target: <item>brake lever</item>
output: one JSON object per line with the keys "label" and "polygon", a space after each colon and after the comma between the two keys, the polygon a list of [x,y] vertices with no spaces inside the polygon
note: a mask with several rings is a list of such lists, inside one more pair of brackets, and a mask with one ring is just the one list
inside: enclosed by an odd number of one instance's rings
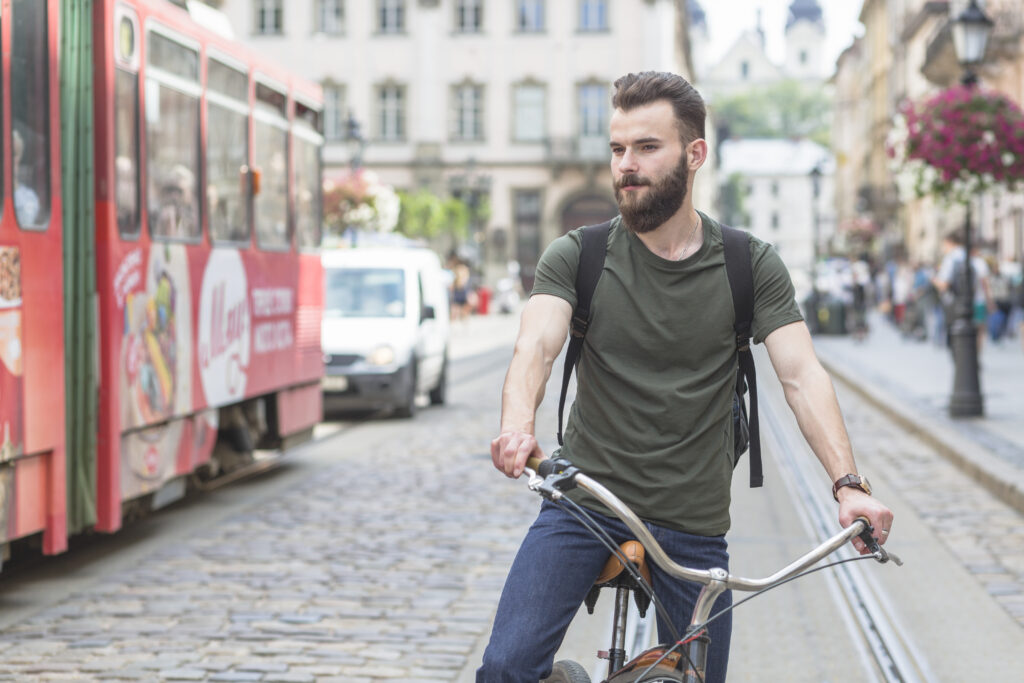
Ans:
{"label": "brake lever", "polygon": [[865,531],[861,532],[858,536],[865,545],[876,560],[880,563],[894,562],[898,566],[902,566],[903,562],[895,553],[886,552],[872,535],[873,527],[865,522]]}

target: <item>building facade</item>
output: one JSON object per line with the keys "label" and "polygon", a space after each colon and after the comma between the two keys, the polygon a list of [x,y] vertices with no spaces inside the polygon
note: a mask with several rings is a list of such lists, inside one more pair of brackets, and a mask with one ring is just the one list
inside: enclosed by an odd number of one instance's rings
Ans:
{"label": "building facade", "polygon": [[[904,256],[913,261],[932,263],[939,258],[942,238],[946,233],[964,228],[964,207],[949,205],[937,198],[916,199],[898,196],[895,174],[886,154],[886,144],[902,101],[919,101],[959,82],[963,75],[953,44],[951,22],[968,6],[966,0],[865,0],[860,18],[865,27],[864,35],[839,58],[834,79],[838,93],[833,138],[839,161],[836,206],[840,229],[869,226],[876,235],[876,249],[883,258]],[[979,87],[996,90],[1024,105],[1024,8],[1018,0],[986,0],[980,4],[995,23],[985,60],[978,70]],[[986,194],[975,199],[974,214],[975,236],[999,261],[1020,261],[1024,256],[1024,194]]]}
{"label": "building facade", "polygon": [[361,153],[362,164],[398,190],[429,189],[440,196],[455,195],[480,209],[468,252],[489,282],[504,276],[507,261],[518,260],[527,288],[540,253],[551,240],[578,225],[599,222],[617,213],[611,186],[607,132],[612,82],[626,72],[648,70],[672,71],[688,77],[684,0],[287,0],[223,0],[220,4],[240,39],[325,86],[325,175],[344,173],[352,158],[351,135],[355,121],[366,143]]}

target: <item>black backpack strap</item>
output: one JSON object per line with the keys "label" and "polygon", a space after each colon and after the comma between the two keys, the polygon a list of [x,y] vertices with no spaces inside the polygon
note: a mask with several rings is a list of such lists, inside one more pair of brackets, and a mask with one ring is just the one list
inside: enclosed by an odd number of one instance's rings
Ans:
{"label": "black backpack strap", "polygon": [[750,402],[749,421],[750,449],[750,487],[759,487],[763,485],[763,472],[760,448],[755,367],[750,346],[751,330],[754,308],[754,291],[752,267],[750,253],[749,234],[743,230],[722,226],[726,268],[734,305],[736,343],[739,366],[736,390],[742,401],[744,382],[749,389]]}
{"label": "black backpack strap", "polygon": [[572,372],[578,362],[590,317],[590,307],[593,294],[603,269],[611,220],[604,223],[585,227],[581,232],[582,243],[575,285],[577,304],[574,310],[570,330],[570,338],[565,357],[558,413],[558,430],[557,435],[559,446],[563,443],[562,431],[563,413],[567,389]]}

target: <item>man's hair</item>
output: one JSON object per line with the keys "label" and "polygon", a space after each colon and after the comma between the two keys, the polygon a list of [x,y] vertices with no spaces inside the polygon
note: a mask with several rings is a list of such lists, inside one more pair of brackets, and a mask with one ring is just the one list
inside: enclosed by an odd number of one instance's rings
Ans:
{"label": "man's hair", "polygon": [[664,99],[672,105],[681,136],[686,144],[696,139],[705,137],[706,108],[701,94],[686,80],[675,73],[647,71],[638,73],[630,73],[614,81],[615,92],[612,99],[612,106],[625,112]]}
{"label": "man's hair", "polygon": [[945,240],[957,246],[963,246],[964,244],[963,234],[961,233],[959,229],[955,229],[946,233],[944,236]]}

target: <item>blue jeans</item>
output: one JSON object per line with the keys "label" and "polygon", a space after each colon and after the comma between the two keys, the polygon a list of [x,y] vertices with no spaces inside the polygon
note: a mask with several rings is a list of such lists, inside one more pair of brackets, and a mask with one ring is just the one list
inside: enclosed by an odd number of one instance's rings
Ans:
{"label": "blue jeans", "polygon": [[[536,520],[525,537],[508,575],[499,603],[491,637],[476,676],[477,683],[515,682],[520,683],[538,681],[550,674],[554,657],[569,625],[610,554],[597,538],[557,505],[545,501]],[[685,566],[701,569],[716,567],[728,569],[727,543],[724,537],[697,536],[647,523],[647,527],[671,558]],[[654,591],[665,606],[680,634],[687,628],[701,585],[672,578],[649,560]],[[708,681],[725,681],[731,633],[731,611],[709,625],[711,640],[707,665]],[[635,537],[620,520],[591,512],[591,516],[620,544]],[[732,604],[731,591],[726,591],[717,599],[711,615]],[[671,633],[659,617],[658,630],[660,642],[672,642]],[[606,643],[594,643],[594,651],[606,647]]]}

